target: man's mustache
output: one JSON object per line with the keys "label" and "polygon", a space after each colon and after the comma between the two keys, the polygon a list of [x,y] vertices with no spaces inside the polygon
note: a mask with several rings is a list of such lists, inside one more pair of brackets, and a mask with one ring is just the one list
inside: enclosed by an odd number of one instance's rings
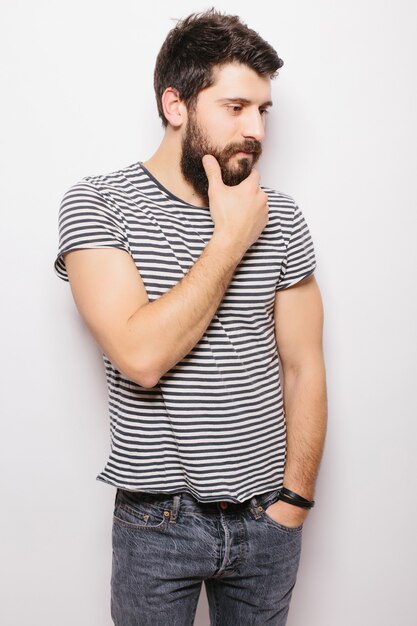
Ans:
{"label": "man's mustache", "polygon": [[227,159],[228,158],[239,152],[253,153],[254,158],[258,158],[262,153],[262,146],[260,142],[256,140],[250,140],[248,139],[241,143],[234,143],[227,146],[223,151],[223,157]]}

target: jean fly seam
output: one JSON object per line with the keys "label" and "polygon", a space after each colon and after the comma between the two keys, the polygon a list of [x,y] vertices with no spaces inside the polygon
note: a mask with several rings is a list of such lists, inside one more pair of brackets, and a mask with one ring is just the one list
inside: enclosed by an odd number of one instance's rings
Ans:
{"label": "jean fly seam", "polygon": [[224,531],[224,537],[225,541],[224,546],[224,554],[222,562],[218,570],[215,575],[217,577],[223,573],[227,566],[227,561],[229,560],[231,544],[230,543],[231,537],[229,528],[227,522],[227,517],[220,511],[220,521]]}
{"label": "jean fly seam", "polygon": [[242,517],[240,518],[239,539],[239,555],[236,561],[235,571],[238,570],[239,566],[245,561],[246,557],[246,546],[247,536],[244,523]]}

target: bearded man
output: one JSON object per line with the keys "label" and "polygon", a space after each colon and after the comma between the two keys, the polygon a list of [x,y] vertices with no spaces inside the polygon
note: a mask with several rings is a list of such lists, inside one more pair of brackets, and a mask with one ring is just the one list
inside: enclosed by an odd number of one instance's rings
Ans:
{"label": "bearded man", "polygon": [[314,273],[316,263],[312,239],[302,212],[291,196],[261,185],[255,165],[261,154],[267,113],[272,105],[271,82],[283,64],[273,47],[236,17],[212,10],[183,18],[169,33],[156,60],[154,83],[158,109],[164,128],[163,140],[152,157],[106,175],[86,177],[66,191],[60,207],[60,247],[54,267],[61,278],[70,282],[77,307],[103,354],[108,382],[111,443],[110,457],[97,479],[116,488],[113,523],[113,557],[111,587],[111,615],[116,626],[193,625],[202,583],[205,583],[212,625],[285,625],[299,562],[303,523],[314,502],[314,489],[323,446],[327,412],[325,373],[322,346],[323,306]]}

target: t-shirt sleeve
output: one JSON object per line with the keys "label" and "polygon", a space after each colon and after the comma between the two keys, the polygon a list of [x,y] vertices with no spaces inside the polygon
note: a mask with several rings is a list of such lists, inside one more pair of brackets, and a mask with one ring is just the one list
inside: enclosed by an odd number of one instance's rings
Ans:
{"label": "t-shirt sleeve", "polygon": [[285,258],[282,264],[281,272],[276,287],[277,291],[285,289],[295,284],[303,279],[313,273],[316,267],[316,263],[314,247],[308,226],[302,213],[299,207],[295,205],[291,229],[288,241]]}
{"label": "t-shirt sleeve", "polygon": [[115,248],[129,251],[127,239],[124,230],[122,220],[115,206],[91,183],[83,180],[69,188],[62,199],[59,210],[59,244],[58,253],[54,263],[55,272],[62,280],[69,281],[63,255],[71,250],[94,248]]}

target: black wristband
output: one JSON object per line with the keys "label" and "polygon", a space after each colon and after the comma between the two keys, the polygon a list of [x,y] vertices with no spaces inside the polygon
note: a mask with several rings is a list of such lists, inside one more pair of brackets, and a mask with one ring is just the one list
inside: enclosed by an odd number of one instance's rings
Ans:
{"label": "black wristband", "polygon": [[279,496],[279,500],[281,500],[292,505],[307,509],[311,509],[314,505],[316,501],[310,501],[300,496],[294,492],[282,486]]}

